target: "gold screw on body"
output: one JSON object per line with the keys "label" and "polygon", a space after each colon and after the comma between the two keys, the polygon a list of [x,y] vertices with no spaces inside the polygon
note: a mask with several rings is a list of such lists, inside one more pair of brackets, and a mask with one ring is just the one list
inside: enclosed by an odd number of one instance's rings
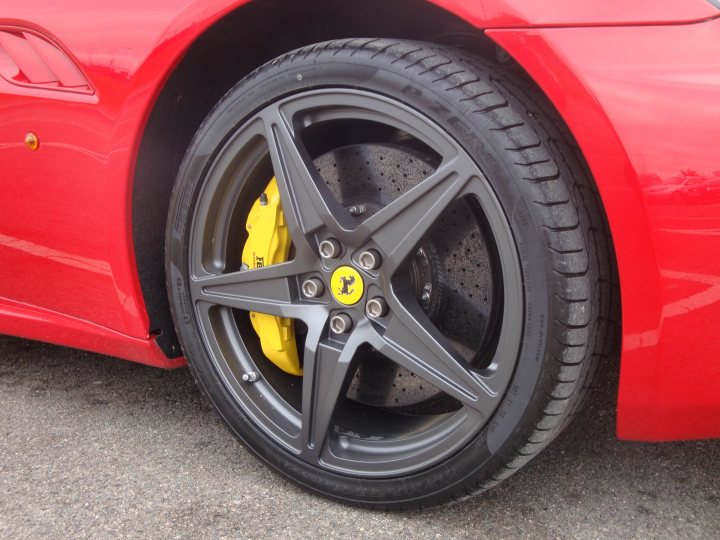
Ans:
{"label": "gold screw on body", "polygon": [[34,151],[38,150],[39,146],[39,140],[36,134],[32,132],[28,132],[25,136],[24,141],[25,145],[29,150]]}

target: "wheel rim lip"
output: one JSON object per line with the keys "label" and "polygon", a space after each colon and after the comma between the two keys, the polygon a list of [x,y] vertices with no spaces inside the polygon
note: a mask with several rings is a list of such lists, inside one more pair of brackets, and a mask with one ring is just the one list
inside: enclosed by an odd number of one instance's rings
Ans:
{"label": "wheel rim lip", "polygon": [[[469,417],[464,407],[424,432],[426,459],[406,459],[407,452],[400,451],[402,447],[413,453],[421,446],[420,437],[415,436],[397,439],[395,447],[389,438],[385,447],[385,460],[369,459],[375,452],[366,440],[353,440],[342,435],[330,436],[325,455],[315,464],[333,472],[361,477],[391,477],[403,475],[426,468],[454,454],[490,422],[492,414],[470,430],[466,424],[479,419]],[[225,341],[233,342],[235,353],[229,360],[218,341],[218,336],[213,327],[207,328],[206,319],[200,316],[194,304],[196,316],[195,324],[223,384],[246,415],[251,418],[258,429],[291,454],[297,455],[297,449],[290,441],[300,436],[302,419],[299,411],[287,404],[271,385],[262,379],[250,387],[240,382],[238,369],[248,372],[256,369],[252,356],[240,337],[223,336]],[[477,199],[488,222],[500,261],[503,290],[503,306],[501,340],[515,342],[516,346],[512,359],[511,376],[518,358],[523,316],[523,293],[519,259],[515,242],[508,220],[490,183],[475,162],[478,175],[484,187],[484,196]],[[252,142],[252,138],[243,141],[244,128],[254,120],[255,114],[246,122],[242,122],[211,161],[194,209],[190,235],[189,254],[197,248],[197,209],[208,185],[226,181],[227,168],[219,169],[218,164],[228,157],[235,159]],[[325,89],[305,92],[279,100],[276,104],[299,103],[305,96],[314,101],[329,96],[360,96],[364,99],[388,101],[389,97],[362,90]],[[455,149],[465,153],[464,148],[424,114],[398,102],[391,101],[394,106],[420,118],[425,127],[431,127],[431,132],[442,136],[445,145],[450,141]],[[258,391],[263,393],[263,399],[276,411],[281,411],[280,416],[270,414],[258,405]],[[226,323],[232,319],[231,308],[217,307],[228,312],[217,317]],[[344,258],[330,260],[334,267],[343,263]],[[511,333],[505,331],[513,320],[517,325]],[[191,263],[190,272],[195,275],[196,268]],[[387,124],[397,127],[389,117]],[[298,107],[295,115],[305,111]],[[369,458],[363,462],[362,452]],[[312,107],[315,112],[323,106]],[[503,395],[507,388],[506,384],[502,390]],[[423,134],[423,143],[428,138]]]}

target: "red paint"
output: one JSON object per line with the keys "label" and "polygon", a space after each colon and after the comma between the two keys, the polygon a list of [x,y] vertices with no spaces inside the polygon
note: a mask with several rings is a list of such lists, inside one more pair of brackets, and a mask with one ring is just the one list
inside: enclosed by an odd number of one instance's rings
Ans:
{"label": "red paint", "polygon": [[[717,16],[720,12],[705,0],[668,0],[606,1],[589,6],[575,1],[531,2],[523,0],[432,0],[483,29],[525,67],[553,101],[578,140],[597,180],[609,217],[618,254],[623,305],[623,351],[618,423],[620,437],[654,439],[720,436],[720,340],[716,338],[720,309],[720,168],[715,147],[720,137],[720,21],[684,24]],[[163,367],[172,367],[153,341],[135,267],[131,233],[130,204],[135,157],[144,126],[158,92],[185,50],[215,21],[247,0],[110,0],[89,8],[85,1],[42,2],[42,7],[20,0],[4,0],[2,27],[24,28],[59,46],[91,84],[95,94],[88,95],[21,86],[0,78],[0,332],[83,348]],[[22,143],[27,130],[39,133],[40,150],[30,153]]]}
{"label": "red paint", "polygon": [[0,298],[0,326],[5,334],[77,347],[90,351],[125,359],[153,366],[167,368],[179,367],[185,364],[184,358],[168,359],[153,340],[133,338],[89,322],[10,300]]}
{"label": "red paint", "polygon": [[716,146],[720,140],[720,19],[700,24],[668,27],[556,29],[487,32],[521,63],[553,101],[577,139],[596,179],[610,222],[619,266],[621,287],[623,337],[618,414],[618,435],[623,438],[655,440],[720,436],[720,176],[720,155]]}
{"label": "red paint", "polygon": [[434,3],[458,15],[479,28],[518,28],[532,26],[582,26],[674,24],[701,21],[718,15],[718,10],[704,0],[635,0],[628,2],[617,0],[605,0],[592,3],[574,0],[430,0]]}

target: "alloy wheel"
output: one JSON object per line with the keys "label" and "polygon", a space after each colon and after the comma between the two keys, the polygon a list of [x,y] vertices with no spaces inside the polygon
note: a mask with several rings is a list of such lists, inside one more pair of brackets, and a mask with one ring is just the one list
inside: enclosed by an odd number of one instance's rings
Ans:
{"label": "alloy wheel", "polygon": [[[198,198],[189,248],[190,296],[201,336],[221,378],[250,419],[283,450],[316,467],[358,477],[396,477],[437,464],[464,446],[487,424],[504,395],[515,367],[522,329],[522,284],[516,248],[507,220],[485,175],[459,144],[423,114],[382,95],[351,89],[321,89],[299,93],[266,106],[242,123],[215,155]],[[448,333],[440,330],[427,300],[435,291],[417,290],[418,256],[429,266],[427,253],[443,248],[432,241],[433,230],[459,204],[468,208],[491,275],[493,293],[483,334],[474,350],[462,350]],[[321,173],[319,150],[334,151],[332,140],[327,140],[328,125],[365,132],[374,125],[381,142],[433,165],[413,186],[384,201],[366,204],[345,200]],[[277,179],[284,214],[293,245],[289,261],[248,271],[236,261],[243,242],[243,219],[258,190],[271,174]],[[402,369],[432,389],[434,406],[394,408],[383,403],[366,404],[353,380],[366,357]],[[246,320],[250,311],[291,318],[296,326],[304,373],[301,378],[280,373],[261,353]],[[348,304],[332,285],[334,273],[347,270],[358,276],[363,291],[358,300]],[[361,150],[379,142],[367,137],[351,146]],[[309,280],[318,285],[319,294],[303,294]],[[344,330],[338,332],[334,319],[345,318]],[[460,228],[447,222],[448,233]]]}

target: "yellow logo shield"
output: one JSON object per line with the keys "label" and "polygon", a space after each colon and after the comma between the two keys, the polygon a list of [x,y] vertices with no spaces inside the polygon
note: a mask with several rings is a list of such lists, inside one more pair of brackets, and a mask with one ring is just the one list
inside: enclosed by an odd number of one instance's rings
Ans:
{"label": "yellow logo shield", "polygon": [[362,297],[364,290],[364,284],[360,273],[355,269],[349,266],[341,266],[334,271],[331,277],[331,286],[333,297],[340,303],[346,305],[352,305],[357,303]]}

